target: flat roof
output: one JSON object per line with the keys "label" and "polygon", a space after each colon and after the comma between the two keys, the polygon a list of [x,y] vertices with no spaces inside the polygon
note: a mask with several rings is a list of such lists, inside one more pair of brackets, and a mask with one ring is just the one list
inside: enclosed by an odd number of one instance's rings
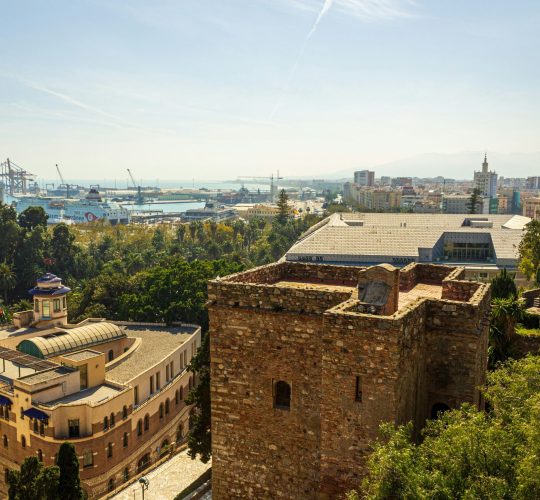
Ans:
{"label": "flat roof", "polygon": [[57,365],[57,367],[53,369],[37,372],[33,374],[24,376],[19,378],[19,381],[29,385],[34,385],[56,379],[57,378],[61,378],[74,371],[73,369],[66,367]]}
{"label": "flat roof", "polygon": [[[54,406],[60,404],[82,404],[87,403],[98,404],[114,397],[126,389],[113,386],[105,383],[101,385],[73,393],[45,403],[39,403],[46,406]],[[39,397],[34,398],[39,402]]]}
{"label": "flat roof", "polygon": [[61,355],[63,357],[61,358],[69,359],[75,361],[81,361],[92,358],[94,357],[102,354],[101,352],[88,349],[87,349],[75,352]]}
{"label": "flat roof", "polygon": [[[490,239],[495,253],[495,259],[517,260],[518,254],[518,246],[523,234],[523,228],[532,219],[517,215],[466,214],[412,214],[390,213],[335,213],[303,234],[300,238],[286,253],[286,260],[295,261],[307,256],[325,256],[325,262],[344,261],[363,263],[376,262],[368,258],[391,256],[411,258],[415,260],[419,258],[419,249],[425,248],[433,249],[444,234],[454,237],[473,235]],[[490,222],[493,227],[471,227],[466,221],[475,221]]]}
{"label": "flat roof", "polygon": [[158,363],[174,350],[186,342],[199,328],[181,325],[181,326],[138,325],[134,324],[129,325],[123,324],[128,337],[140,338],[142,342],[132,355],[122,361],[106,372],[106,379],[120,383],[125,383],[136,377],[147,369]]}

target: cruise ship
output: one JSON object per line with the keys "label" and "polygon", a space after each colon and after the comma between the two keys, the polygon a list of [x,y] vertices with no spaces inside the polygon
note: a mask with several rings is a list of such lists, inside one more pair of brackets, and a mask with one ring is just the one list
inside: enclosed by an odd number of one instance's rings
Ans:
{"label": "cruise ship", "polygon": [[100,220],[105,220],[109,222],[113,225],[118,224],[126,224],[130,222],[130,211],[116,202],[103,200],[99,192],[96,188],[91,188],[87,195],[82,199],[73,199],[58,197],[22,196],[15,198],[16,208],[17,213],[20,213],[29,207],[34,206],[38,206],[43,208],[49,217],[48,223],[68,222],[66,223],[85,223]]}

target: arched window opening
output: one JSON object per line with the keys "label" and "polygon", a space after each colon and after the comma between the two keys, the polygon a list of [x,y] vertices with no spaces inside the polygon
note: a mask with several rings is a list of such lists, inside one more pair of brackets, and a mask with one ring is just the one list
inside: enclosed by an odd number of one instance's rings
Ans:
{"label": "arched window opening", "polygon": [[115,488],[115,486],[114,479],[111,478],[108,483],[108,492],[112,492]]}
{"label": "arched window opening", "polygon": [[124,405],[123,408],[122,414],[122,418],[125,419],[128,417],[128,410],[127,406]]}
{"label": "arched window opening", "polygon": [[21,438],[21,444],[23,448],[26,448],[26,438],[27,437],[23,436]]}
{"label": "arched window opening", "polygon": [[175,392],[175,405],[178,405],[179,403],[179,392],[177,389]]}
{"label": "arched window opening", "polygon": [[34,419],[33,422],[33,429],[35,433],[39,433],[39,423],[37,419]]}
{"label": "arched window opening", "polygon": [[103,420],[103,430],[106,431],[109,427],[109,420],[107,416],[105,416]]}
{"label": "arched window opening", "polygon": [[165,414],[169,414],[170,410],[170,400],[167,398],[165,402]]}
{"label": "arched window opening", "polygon": [[164,415],[164,408],[163,403],[160,403],[159,408],[159,418],[162,419]]}
{"label": "arched window opening", "polygon": [[125,468],[123,472],[123,481],[126,482],[128,481],[130,476],[129,475],[129,469],[127,468]]}
{"label": "arched window opening", "polygon": [[3,445],[6,449],[8,446],[8,438],[6,434],[4,434],[3,437]]}
{"label": "arched window opening", "polygon": [[183,395],[183,386],[180,386],[179,391],[179,397],[180,403],[182,403],[184,398]]}
{"label": "arched window opening", "polygon": [[38,449],[37,452],[37,457],[39,462],[43,462],[43,453],[41,449]]}
{"label": "arched window opening", "polygon": [[165,439],[162,443],[160,449],[160,457],[164,456],[169,450],[169,443],[168,439]]}
{"label": "arched window opening", "polygon": [[279,381],[275,383],[274,390],[274,407],[278,409],[282,409],[289,410],[291,403],[291,387],[287,382],[283,381]]}
{"label": "arched window opening", "polygon": [[113,454],[113,445],[110,441],[107,446],[107,456],[108,458],[112,458]]}
{"label": "arched window opening", "polygon": [[430,419],[435,419],[439,418],[441,414],[445,412],[450,410],[450,408],[448,405],[438,402],[440,403],[436,403],[432,406],[431,415]]}
{"label": "arched window opening", "polygon": [[115,415],[116,414],[112,413],[110,415],[110,425],[111,427],[115,425]]}
{"label": "arched window opening", "polygon": [[142,421],[140,418],[137,423],[137,435],[140,436],[141,436],[143,431],[143,426]]}
{"label": "arched window opening", "polygon": [[128,433],[126,432],[124,432],[123,437],[123,447],[127,447],[128,445]]}
{"label": "arched window opening", "polygon": [[149,416],[147,413],[144,418],[144,429],[145,431],[149,430]]}
{"label": "arched window opening", "polygon": [[114,352],[112,349],[108,351],[108,360],[109,362],[113,360],[114,358]]}

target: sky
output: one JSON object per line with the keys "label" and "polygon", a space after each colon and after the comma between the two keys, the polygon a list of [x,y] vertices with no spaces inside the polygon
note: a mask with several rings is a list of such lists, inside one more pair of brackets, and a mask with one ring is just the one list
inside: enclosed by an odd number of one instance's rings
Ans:
{"label": "sky", "polygon": [[[66,178],[127,178],[126,168],[131,168],[137,178],[166,179],[230,179],[241,175],[266,176],[279,169],[282,176],[320,177],[329,172],[371,167],[426,153],[455,153],[468,150],[507,153],[531,153],[539,151],[540,123],[540,2],[534,0],[234,0],[27,0],[15,2],[0,0],[0,158],[9,158],[42,178],[55,178],[55,164],[59,164]],[[440,171],[433,165],[433,175],[451,175],[456,173]]]}

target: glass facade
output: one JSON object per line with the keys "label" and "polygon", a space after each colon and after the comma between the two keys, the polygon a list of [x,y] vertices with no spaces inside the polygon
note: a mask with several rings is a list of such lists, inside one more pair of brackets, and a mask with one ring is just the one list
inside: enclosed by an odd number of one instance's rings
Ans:
{"label": "glass facade", "polygon": [[492,256],[491,244],[487,243],[457,242],[447,242],[444,246],[444,256],[446,260],[463,261],[486,261],[493,257]]}

